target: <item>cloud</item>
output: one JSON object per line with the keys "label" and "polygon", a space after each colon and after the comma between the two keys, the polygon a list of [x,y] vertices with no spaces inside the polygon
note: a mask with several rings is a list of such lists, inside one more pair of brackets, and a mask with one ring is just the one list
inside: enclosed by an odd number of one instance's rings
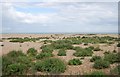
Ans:
{"label": "cloud", "polygon": [[[58,32],[62,31],[67,32],[104,32],[108,31],[107,32],[113,31],[111,32],[116,32],[117,28],[117,3],[105,2],[106,3],[90,2],[92,3],[86,2],[48,2],[30,3],[14,3],[11,2],[7,3],[3,3],[2,11],[3,19],[3,28],[5,32],[7,32],[9,28],[9,32],[15,32],[20,31],[18,32],[23,32],[27,31],[25,30],[26,28],[29,33],[32,29],[33,32],[37,31],[35,32]],[[54,11],[50,12],[48,12],[52,10]],[[33,11],[35,12],[32,12]],[[43,11],[45,12],[42,12]],[[102,29],[103,28],[105,29]]]}

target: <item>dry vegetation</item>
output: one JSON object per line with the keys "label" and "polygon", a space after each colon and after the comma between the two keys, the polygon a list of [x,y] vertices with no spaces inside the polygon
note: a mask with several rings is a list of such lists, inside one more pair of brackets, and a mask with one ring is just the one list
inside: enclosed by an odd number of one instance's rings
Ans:
{"label": "dry vegetation", "polygon": [[116,37],[109,36],[87,35],[70,35],[66,37],[61,35],[62,37],[59,37],[60,35],[52,35],[48,37],[47,36],[43,37],[25,37],[19,38],[21,37],[16,37],[2,38],[1,42],[2,42],[1,46],[3,50],[1,51],[3,52],[2,59],[2,64],[3,68],[2,69],[3,75],[28,75],[30,74],[35,75],[33,74],[40,75],[46,75],[51,74],[70,75],[112,75],[116,75],[120,74],[120,67],[118,64],[120,61],[120,52],[119,54],[118,49],[120,46],[120,42],[119,44],[120,39]]}

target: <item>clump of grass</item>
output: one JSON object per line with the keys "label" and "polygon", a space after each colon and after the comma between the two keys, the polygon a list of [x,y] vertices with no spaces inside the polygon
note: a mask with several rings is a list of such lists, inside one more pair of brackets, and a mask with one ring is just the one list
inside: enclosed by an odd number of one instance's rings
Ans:
{"label": "clump of grass", "polygon": [[60,56],[66,56],[66,51],[63,49],[61,49],[59,50],[57,55]]}
{"label": "clump of grass", "polygon": [[102,58],[99,56],[93,56],[90,60],[90,62],[93,62],[97,60],[100,60]]}
{"label": "clump of grass", "polygon": [[61,73],[65,72],[66,68],[66,66],[64,62],[59,59],[55,58],[48,58],[50,59],[46,59],[41,61],[36,62],[35,67],[37,71],[47,72],[51,73],[55,73],[53,74],[57,73]]}
{"label": "clump of grass", "polygon": [[54,47],[51,45],[44,45],[41,47],[42,51],[43,52],[53,52]]}
{"label": "clump of grass", "polygon": [[78,59],[71,59],[73,60],[69,60],[68,64],[71,65],[81,65],[83,63]]}
{"label": "clump of grass", "polygon": [[91,48],[85,48],[85,49],[78,47],[77,46],[75,50],[77,51],[73,54],[73,55],[77,57],[78,57],[91,56],[92,56],[93,53]]}
{"label": "clump of grass", "polygon": [[71,41],[67,40],[58,40],[54,42],[51,44],[55,49],[73,49],[73,47]]}
{"label": "clump of grass", "polygon": [[93,67],[97,69],[101,69],[108,68],[110,65],[109,61],[101,60],[96,60],[93,66]]}
{"label": "clump of grass", "polygon": [[114,68],[110,70],[111,74],[114,75],[120,75],[120,65],[119,65]]}
{"label": "clump of grass", "polygon": [[36,56],[37,54],[37,50],[34,48],[30,48],[27,50],[27,54],[31,56]]}
{"label": "clump of grass", "polygon": [[118,54],[108,53],[110,54],[105,54],[104,59],[105,60],[110,62],[111,64],[117,62],[118,60]]}
{"label": "clump of grass", "polygon": [[100,71],[94,71],[92,72],[86,76],[84,77],[106,77],[104,72]]}
{"label": "clump of grass", "polygon": [[50,52],[43,52],[41,53],[36,56],[36,59],[41,59],[51,57],[54,55]]}

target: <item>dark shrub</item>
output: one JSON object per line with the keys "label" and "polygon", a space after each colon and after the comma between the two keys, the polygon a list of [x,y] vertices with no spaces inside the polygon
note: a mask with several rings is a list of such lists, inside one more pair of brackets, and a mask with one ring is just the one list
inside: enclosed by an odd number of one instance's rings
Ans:
{"label": "dark shrub", "polygon": [[3,47],[5,45],[2,44],[1,46]]}
{"label": "dark shrub", "polygon": [[110,65],[111,64],[107,61],[101,60],[96,60],[93,66],[94,68],[99,69],[108,68]]}
{"label": "dark shrub", "polygon": [[50,52],[43,52],[39,54],[35,57],[38,59],[41,59],[51,57],[54,55]]}
{"label": "dark shrub", "polygon": [[66,56],[66,51],[63,49],[59,50],[59,51],[57,55],[60,56]]}
{"label": "dark shrub", "polygon": [[120,43],[119,44],[118,42],[117,47],[120,47]]}
{"label": "dark shrub", "polygon": [[89,44],[88,43],[84,43],[85,46]]}
{"label": "dark shrub", "polygon": [[37,54],[37,50],[34,48],[30,48],[27,50],[27,54],[32,55],[30,56],[35,56]]}
{"label": "dark shrub", "polygon": [[117,53],[117,51],[115,50],[113,50],[113,53]]}
{"label": "dark shrub", "polygon": [[110,54],[110,51],[105,51],[104,54],[107,55],[105,54]]}
{"label": "dark shrub", "polygon": [[98,51],[102,50],[98,47],[94,48],[94,51]]}
{"label": "dark shrub", "polygon": [[99,56],[94,56],[89,60],[92,62],[97,61],[95,60],[100,60],[102,58]]}
{"label": "dark shrub", "polygon": [[81,65],[83,63],[78,59],[71,59],[73,60],[69,60],[68,64],[71,65]]}
{"label": "dark shrub", "polygon": [[66,66],[63,61],[59,60],[61,59],[53,58],[49,58],[51,59],[47,59],[40,61],[42,62],[36,62],[35,66],[36,68],[36,70],[41,71],[43,71],[51,73],[62,73],[66,70]]}

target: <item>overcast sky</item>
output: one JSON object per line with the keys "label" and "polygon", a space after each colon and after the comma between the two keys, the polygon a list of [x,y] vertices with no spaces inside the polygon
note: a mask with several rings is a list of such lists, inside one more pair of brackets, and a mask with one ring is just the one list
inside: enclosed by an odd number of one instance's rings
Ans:
{"label": "overcast sky", "polygon": [[1,3],[2,5],[2,14],[1,13],[0,15],[2,15],[2,28],[3,33],[37,33],[60,32],[64,32],[62,33],[68,32],[89,33],[117,33],[118,29],[118,3],[116,2],[34,2],[30,1],[28,2],[9,2]]}

